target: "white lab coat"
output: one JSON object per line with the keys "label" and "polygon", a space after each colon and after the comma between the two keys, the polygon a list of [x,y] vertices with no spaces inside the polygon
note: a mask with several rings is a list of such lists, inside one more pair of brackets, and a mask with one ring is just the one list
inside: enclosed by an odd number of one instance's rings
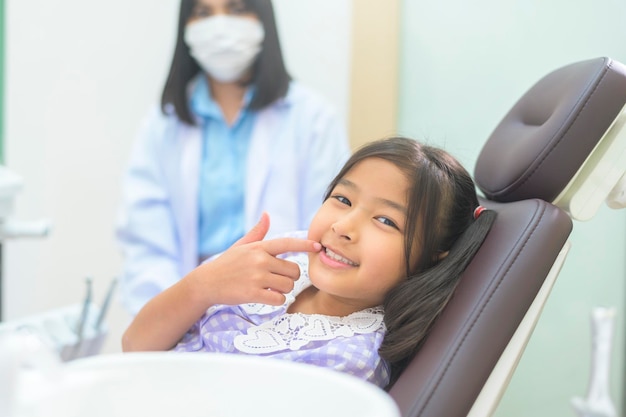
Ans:
{"label": "white lab coat", "polygon": [[[158,107],[148,117],[135,144],[123,183],[122,203],[116,232],[123,254],[125,263],[120,282],[122,302],[131,314],[135,314],[150,298],[174,283],[198,265],[198,190],[202,143],[202,128],[181,123],[175,115],[164,116]],[[270,214],[271,226],[268,236],[295,230],[307,229],[312,218],[321,204],[324,192],[350,153],[345,128],[325,101],[302,85],[292,82],[287,96],[258,113],[249,146],[245,188],[245,214],[246,230],[255,225],[264,210]]]}

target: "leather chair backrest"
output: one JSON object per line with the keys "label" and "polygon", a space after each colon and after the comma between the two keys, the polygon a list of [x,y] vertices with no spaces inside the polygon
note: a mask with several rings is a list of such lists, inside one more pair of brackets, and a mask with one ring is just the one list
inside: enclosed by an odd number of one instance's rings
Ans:
{"label": "leather chair backrest", "polygon": [[435,324],[424,345],[390,391],[404,417],[456,417],[467,416],[487,380],[532,303],[567,241],[572,228],[572,220],[567,212],[551,203],[567,185],[626,104],[626,66],[609,58],[598,58],[572,64],[556,70],[541,79],[521,97],[495,129],[480,153],[474,172],[477,185],[484,194],[483,204],[499,213],[493,227],[479,251],[463,274],[454,296]]}

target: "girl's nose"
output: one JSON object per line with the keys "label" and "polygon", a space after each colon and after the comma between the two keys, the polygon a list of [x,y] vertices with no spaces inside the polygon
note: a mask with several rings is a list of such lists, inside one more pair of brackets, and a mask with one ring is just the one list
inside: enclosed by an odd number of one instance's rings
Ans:
{"label": "girl's nose", "polygon": [[335,221],[331,227],[334,233],[340,236],[340,238],[350,241],[354,241],[358,237],[357,228],[357,221],[356,216],[354,212],[352,212],[343,216]]}

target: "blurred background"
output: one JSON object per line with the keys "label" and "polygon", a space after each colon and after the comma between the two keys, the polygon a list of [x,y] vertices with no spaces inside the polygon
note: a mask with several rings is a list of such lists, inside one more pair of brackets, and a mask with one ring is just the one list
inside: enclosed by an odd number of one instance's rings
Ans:
{"label": "blurred background", "polygon": [[[113,235],[121,176],[139,124],[149,107],[158,101],[173,49],[179,0],[86,2],[81,0],[1,0],[2,74],[0,125],[3,163],[22,177],[24,184],[15,204],[16,219],[50,219],[54,228],[46,238],[8,240],[2,243],[1,312],[3,322],[79,302],[84,294],[84,278],[93,277],[94,301],[100,302],[122,263]],[[508,109],[537,80],[555,68],[577,61],[606,55],[626,64],[626,3],[614,0],[592,1],[493,0],[420,2],[411,0],[274,0],[283,49],[290,73],[325,95],[336,107],[348,126],[353,146],[397,132],[444,147],[472,170],[480,148]],[[523,358],[495,415],[502,417],[575,414],[569,398],[586,395],[591,361],[590,312],[594,306],[614,306],[617,312],[611,375],[611,396],[624,415],[625,375],[624,314],[626,291],[626,211],[612,211],[604,206],[594,220],[574,225],[571,250]],[[130,318],[115,299],[107,317],[109,333],[102,353],[120,352],[120,337]]]}

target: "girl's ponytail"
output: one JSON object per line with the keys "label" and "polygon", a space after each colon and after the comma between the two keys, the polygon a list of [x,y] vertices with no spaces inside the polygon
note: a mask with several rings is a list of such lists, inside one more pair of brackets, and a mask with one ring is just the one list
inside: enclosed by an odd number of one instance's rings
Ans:
{"label": "girl's ponytail", "polygon": [[389,364],[391,373],[387,390],[392,386],[422,345],[433,324],[452,296],[461,275],[484,241],[496,217],[496,212],[484,209],[470,224],[454,243],[446,257],[432,267],[405,280],[388,293],[383,304],[385,312],[384,319],[387,330],[384,340],[379,350],[379,354]]}

